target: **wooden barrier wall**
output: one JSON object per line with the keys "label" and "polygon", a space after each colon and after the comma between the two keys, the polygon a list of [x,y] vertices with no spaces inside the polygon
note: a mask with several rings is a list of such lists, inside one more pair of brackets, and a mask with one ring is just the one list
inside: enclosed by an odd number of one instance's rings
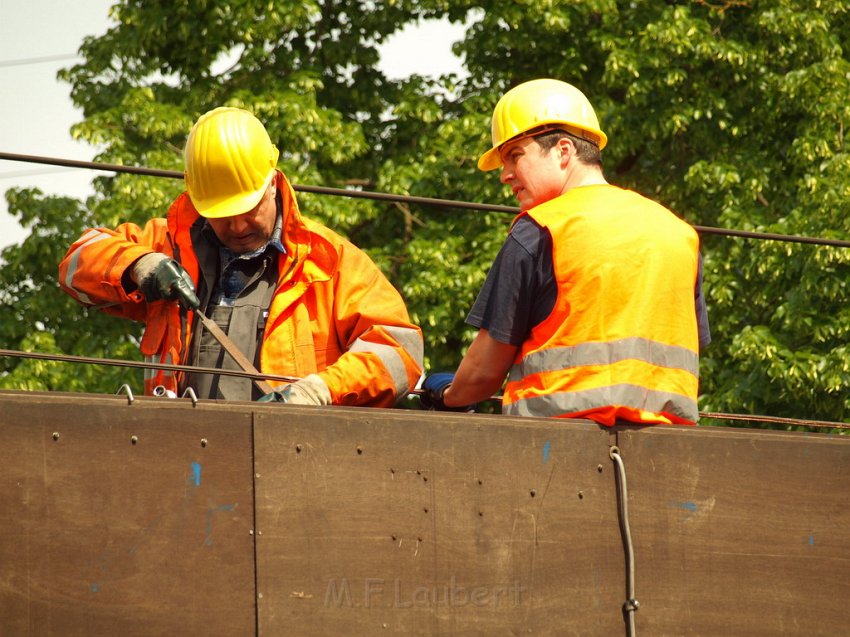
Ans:
{"label": "wooden barrier wall", "polygon": [[3,635],[406,635],[623,635],[626,574],[610,446],[618,445],[627,470],[630,522],[636,557],[637,634],[642,635],[834,635],[846,633],[850,570],[848,494],[850,438],[734,429],[646,428],[604,429],[586,422],[384,410],[303,407],[142,398],[0,392],[0,623]]}

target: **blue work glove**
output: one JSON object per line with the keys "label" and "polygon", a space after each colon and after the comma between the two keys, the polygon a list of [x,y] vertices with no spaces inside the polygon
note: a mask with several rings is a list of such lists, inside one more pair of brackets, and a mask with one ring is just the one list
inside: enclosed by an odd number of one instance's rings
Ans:
{"label": "blue work glove", "polygon": [[469,405],[458,407],[447,407],[443,401],[443,395],[446,389],[451,385],[454,380],[455,374],[451,372],[438,372],[427,376],[422,385],[423,393],[419,395],[420,401],[424,408],[431,410],[459,412],[471,412],[475,410],[476,404]]}
{"label": "blue work glove", "polygon": [[150,253],[139,259],[133,266],[135,278],[146,301],[154,301],[162,299],[170,301],[176,300],[186,309],[197,309],[201,303],[196,295],[192,279],[183,267],[175,260],[162,253]]}

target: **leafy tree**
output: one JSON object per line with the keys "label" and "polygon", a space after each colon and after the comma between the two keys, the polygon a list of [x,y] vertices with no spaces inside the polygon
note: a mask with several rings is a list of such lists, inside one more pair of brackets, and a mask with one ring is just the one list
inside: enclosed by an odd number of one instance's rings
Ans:
{"label": "leafy tree", "polygon": [[[850,158],[844,137],[850,121],[850,2],[843,0],[680,0],[555,2],[435,0],[364,3],[345,1],[259,3],[254,0],[162,1],[124,0],[113,8],[114,27],[103,37],[84,42],[85,63],[63,72],[85,116],[74,134],[103,147],[102,161],[180,169],[180,150],[194,118],[221,103],[248,107],[266,122],[282,150],[281,166],[296,183],[370,188],[395,193],[513,205],[494,173],[479,174],[474,163],[489,141],[489,116],[499,95],[520,81],[553,76],[575,84],[590,97],[611,140],[604,154],[608,179],[659,200],[694,224],[795,235],[844,238],[850,223]],[[837,420],[849,417],[846,289],[850,256],[847,249],[704,235],[705,277],[714,341],[702,356],[702,409]],[[302,195],[302,209],[350,236],[373,255],[407,299],[411,313],[424,330],[429,368],[454,368],[473,333],[462,321],[510,224],[510,214]],[[104,317],[84,317],[54,290],[55,262],[85,222],[108,225],[160,215],[182,184],[161,179],[122,176],[97,179],[97,194],[85,205],[13,190],[10,208],[34,228],[33,237],[2,255],[22,270],[0,273],[0,328],[8,343],[20,343],[34,331],[8,304],[37,308],[38,330],[53,336],[61,352],[125,356],[139,334]],[[376,44],[411,21],[444,16],[470,24],[457,46],[469,76],[390,81],[377,70]],[[51,244],[44,271],[25,270],[42,244]],[[103,390],[94,379],[87,389]]]}
{"label": "leafy tree", "polygon": [[[20,189],[7,192],[10,213],[17,214],[24,226],[32,229],[32,234],[19,245],[6,247],[0,255],[4,265],[0,270],[0,342],[13,349],[50,353],[72,353],[91,357],[138,358],[138,336],[123,322],[98,312],[89,312],[58,290],[57,265],[68,246],[68,239],[80,235],[86,226],[93,225],[93,216],[76,200],[60,197],[44,197],[35,189]],[[48,391],[116,391],[123,382],[135,382],[135,387],[141,387],[141,376],[121,369],[62,364],[0,357],[0,387]]]}

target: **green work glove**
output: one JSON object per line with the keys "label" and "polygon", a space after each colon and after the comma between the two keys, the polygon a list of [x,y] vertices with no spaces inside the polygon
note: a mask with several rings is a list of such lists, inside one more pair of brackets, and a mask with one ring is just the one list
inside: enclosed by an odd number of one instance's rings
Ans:
{"label": "green work glove", "polygon": [[140,258],[133,266],[133,274],[145,299],[150,302],[162,299],[171,301],[176,300],[186,309],[198,309],[200,302],[195,292],[192,279],[183,267],[175,260],[162,253],[150,253]]}

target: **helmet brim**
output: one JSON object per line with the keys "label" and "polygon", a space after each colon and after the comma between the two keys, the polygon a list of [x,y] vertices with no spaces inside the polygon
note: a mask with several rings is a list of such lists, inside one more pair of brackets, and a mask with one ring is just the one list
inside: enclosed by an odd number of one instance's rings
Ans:
{"label": "helmet brim", "polygon": [[[607,135],[600,129],[591,129],[587,127],[580,127],[572,123],[559,121],[542,122],[539,126],[551,125],[553,130],[561,129],[598,146],[600,151],[607,145]],[[490,171],[501,167],[503,163],[499,152],[501,147],[517,139],[529,136],[529,131],[523,131],[487,151],[479,157],[477,165],[480,171]]]}
{"label": "helmet brim", "polygon": [[[258,205],[274,176],[276,171],[273,169],[262,185],[258,190],[222,199],[204,207],[199,207],[193,199],[193,204],[200,215],[206,218],[214,218],[212,219],[231,217],[240,215],[250,211]],[[191,199],[191,190],[189,193]]]}
{"label": "helmet brim", "polygon": [[500,156],[498,147],[493,147],[479,157],[477,164],[478,169],[482,171],[491,171],[502,166],[502,161]]}

